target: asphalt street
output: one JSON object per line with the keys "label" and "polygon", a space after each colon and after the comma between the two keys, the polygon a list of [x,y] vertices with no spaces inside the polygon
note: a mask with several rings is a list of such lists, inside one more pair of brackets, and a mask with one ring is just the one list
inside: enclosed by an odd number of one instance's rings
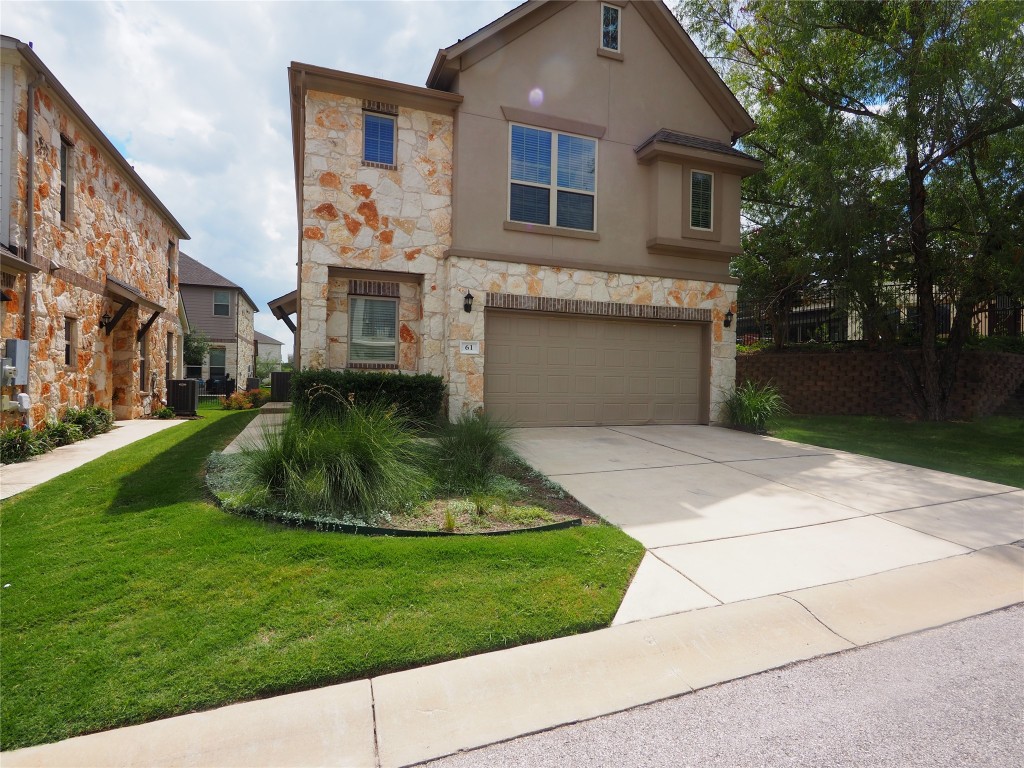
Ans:
{"label": "asphalt street", "polygon": [[1020,605],[943,627],[771,671],[632,710],[527,736],[425,764],[437,768],[503,767],[530,768],[580,766],[675,768],[686,766],[741,768],[747,766],[872,766],[912,767],[1019,766],[1024,752],[1024,606]]}

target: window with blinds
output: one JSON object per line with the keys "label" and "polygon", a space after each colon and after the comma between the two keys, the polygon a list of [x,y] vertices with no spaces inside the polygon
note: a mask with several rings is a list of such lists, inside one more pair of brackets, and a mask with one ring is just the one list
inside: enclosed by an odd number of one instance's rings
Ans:
{"label": "window with blinds", "polygon": [[364,112],[364,149],[363,158],[365,162],[391,165],[395,165],[395,119],[388,116]]}
{"label": "window with blinds", "polygon": [[510,173],[509,220],[513,221],[591,231],[595,231],[597,143],[594,139],[513,124],[510,128]]}
{"label": "window with blinds", "polygon": [[712,230],[713,198],[713,174],[697,171],[691,171],[691,228],[695,229]]}
{"label": "window with blinds", "polygon": [[391,299],[350,296],[349,362],[380,363],[397,362],[397,301]]}

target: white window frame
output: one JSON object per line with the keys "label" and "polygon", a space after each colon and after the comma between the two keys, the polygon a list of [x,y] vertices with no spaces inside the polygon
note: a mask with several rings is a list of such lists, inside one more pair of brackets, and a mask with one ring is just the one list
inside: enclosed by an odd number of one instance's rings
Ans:
{"label": "white window frame", "polygon": [[[618,6],[605,3],[600,3],[599,30],[599,45],[600,49],[617,53],[621,53],[622,49],[622,9]],[[617,42],[618,46],[615,48],[610,48],[604,45],[604,14],[605,8],[613,9],[618,16]]]}
{"label": "white window frame", "polygon": [[[231,317],[231,292],[228,290],[213,290],[213,316],[218,317]],[[217,314],[216,307],[220,305],[227,306],[227,314]],[[226,295],[228,299],[224,302],[218,302],[217,297],[218,293]]]}
{"label": "white window frame", "polygon": [[[568,232],[585,232],[598,233],[598,219],[597,192],[599,188],[599,141],[595,137],[515,122],[509,122],[508,138],[506,182],[506,221],[538,226],[545,226],[559,229]],[[512,131],[515,126],[547,132],[552,135],[551,184],[547,185],[529,181],[513,180],[511,176],[512,160]],[[558,148],[557,138],[560,134],[593,142],[594,146],[594,192],[566,187],[557,186]],[[514,220],[511,216],[511,189],[513,184],[550,190],[548,224],[544,225]],[[571,227],[561,227],[557,225],[557,191],[593,196],[594,202],[593,229],[587,230]]]}
{"label": "white window frame", "polygon": [[[347,359],[349,364],[357,366],[364,365],[397,365],[399,358],[400,331],[399,300],[395,298],[374,296],[350,295],[349,300],[348,323],[348,342]],[[355,300],[383,302],[391,303],[394,311],[395,325],[395,333],[393,345],[394,352],[391,359],[362,360],[353,358],[354,338],[355,323],[353,319],[353,314],[355,310]]]}
{"label": "white window frame", "polygon": [[65,352],[64,354],[66,370],[77,370],[78,366],[78,359],[77,355],[79,342],[78,337],[78,318],[73,316],[64,316],[64,338]]}
{"label": "white window frame", "polygon": [[[714,220],[715,212],[714,208],[715,186],[715,174],[711,171],[699,169],[691,169],[690,174],[690,199],[689,222],[690,228],[697,231],[710,232],[714,232]],[[709,218],[710,226],[706,228],[702,227],[694,226],[694,175],[699,173],[710,177],[711,181],[709,208],[710,213]]]}

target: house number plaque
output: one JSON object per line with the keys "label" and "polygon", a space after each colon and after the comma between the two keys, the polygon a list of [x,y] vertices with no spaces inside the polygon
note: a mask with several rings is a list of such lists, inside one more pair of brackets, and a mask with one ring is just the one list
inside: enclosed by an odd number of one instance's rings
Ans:
{"label": "house number plaque", "polygon": [[460,343],[460,350],[462,354],[473,355],[479,355],[480,342],[476,341],[464,341]]}

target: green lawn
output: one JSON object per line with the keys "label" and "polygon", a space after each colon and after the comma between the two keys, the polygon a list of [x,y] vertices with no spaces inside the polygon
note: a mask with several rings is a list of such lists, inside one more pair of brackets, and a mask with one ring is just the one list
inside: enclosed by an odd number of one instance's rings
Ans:
{"label": "green lawn", "polygon": [[1017,487],[1024,487],[1024,420],[1010,417],[990,417],[974,422],[915,422],[864,416],[788,416],[777,420],[771,434],[780,438],[867,455]]}
{"label": "green lawn", "polygon": [[212,504],[201,477],[206,456],[224,446],[256,413],[204,410],[205,418],[178,426],[102,458],[5,503],[0,514],[0,561],[2,636],[0,660],[0,745],[10,749],[244,700],[344,681],[606,626],[612,618],[644,549],[613,526],[587,526],[556,532],[488,538],[374,538],[287,529],[225,514]]}

